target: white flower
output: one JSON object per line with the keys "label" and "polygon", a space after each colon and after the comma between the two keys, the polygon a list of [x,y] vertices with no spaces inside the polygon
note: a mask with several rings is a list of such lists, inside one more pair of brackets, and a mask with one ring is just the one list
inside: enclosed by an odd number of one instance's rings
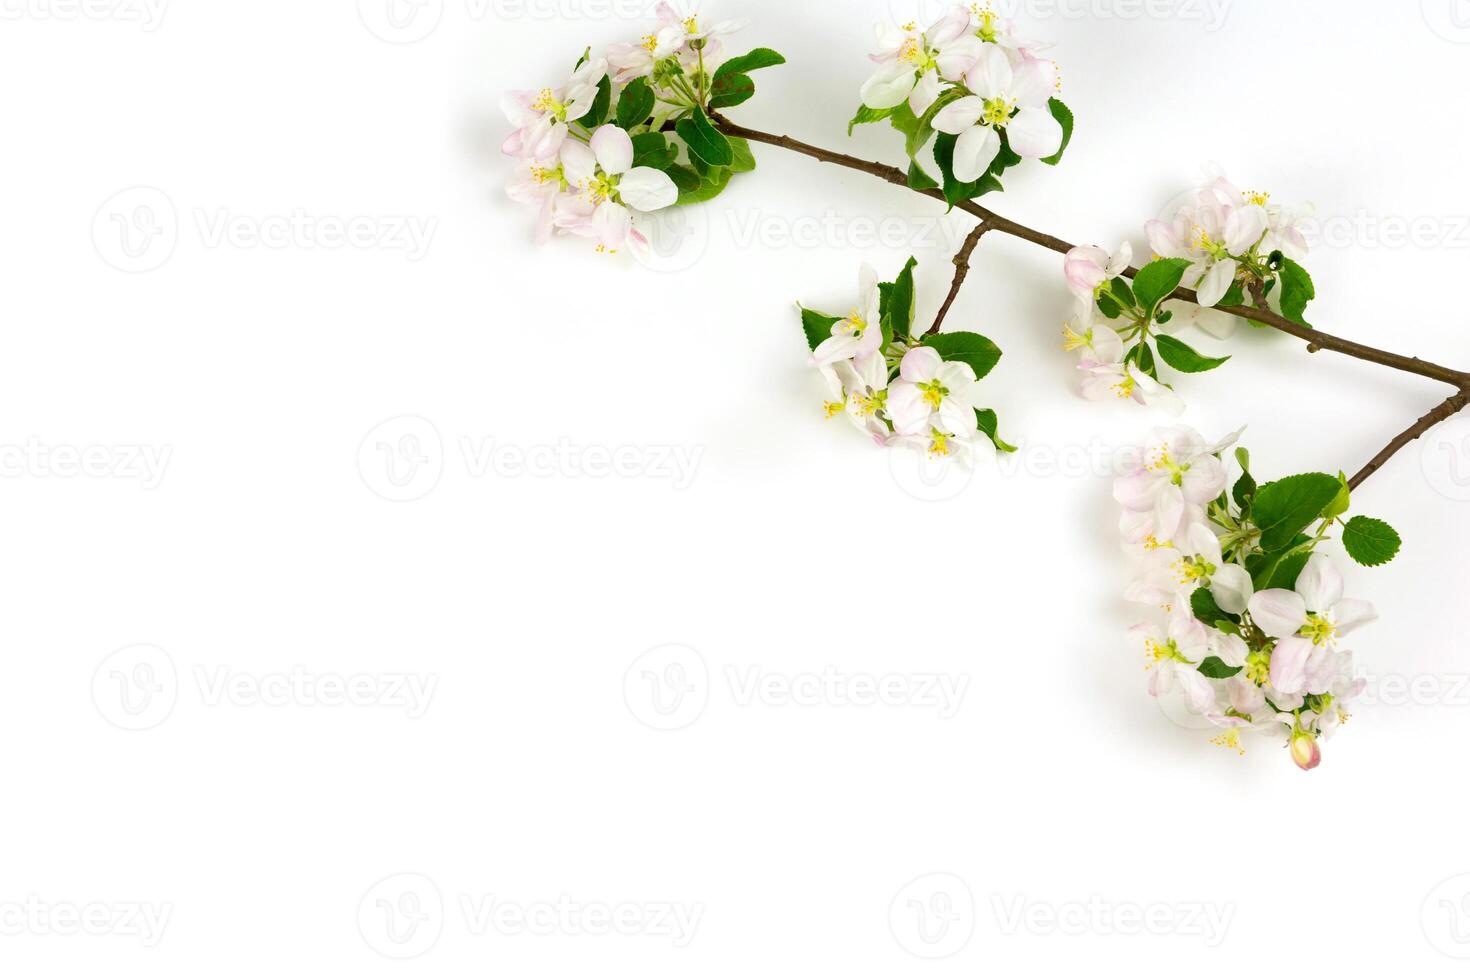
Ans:
{"label": "white flower", "polygon": [[1111,399],[1132,400],[1147,407],[1156,407],[1174,416],[1182,415],[1186,404],[1170,387],[1154,379],[1133,363],[1103,362],[1084,360],[1078,366],[1084,374],[1083,393],[1086,398],[1099,401]]}
{"label": "white flower", "polygon": [[820,368],[834,397],[825,406],[829,418],[842,413],[861,431],[870,436],[880,445],[885,445],[890,437],[890,430],[882,418],[888,395],[889,372],[882,352],[876,351],[852,360],[843,360]]}
{"label": "white flower", "polygon": [[1344,580],[1336,565],[1326,555],[1313,555],[1298,580],[1294,591],[1276,589],[1257,593],[1248,604],[1252,622],[1267,634],[1279,640],[1271,656],[1270,680],[1273,686],[1284,694],[1326,694],[1342,672],[1343,662],[1337,647],[1337,640],[1378,617],[1372,605],[1363,601],[1343,598]]}
{"label": "white flower", "polygon": [[859,297],[857,305],[848,316],[833,326],[831,338],[819,345],[813,353],[811,363],[815,366],[829,365],[866,356],[880,351],[882,344],[881,313],[881,294],[876,271],[866,263],[860,269]]}
{"label": "white flower", "polygon": [[1114,329],[1104,324],[1097,323],[1092,300],[1078,303],[1076,325],[1070,322],[1063,324],[1063,349],[1068,352],[1081,352],[1081,360],[1097,364],[1120,364],[1124,355],[1124,341]]}
{"label": "white flower", "polygon": [[1134,471],[1116,479],[1114,487],[1114,498],[1128,511],[1152,516],[1151,533],[1157,546],[1181,536],[1188,516],[1198,513],[1224,491],[1227,481],[1226,469],[1217,455],[1234,442],[1234,438],[1216,446],[1208,446],[1198,432],[1185,425],[1156,429],[1150,442],[1144,449],[1141,465]]}
{"label": "white flower", "polygon": [[585,116],[591,109],[598,93],[599,84],[608,73],[608,61],[599,58],[590,60],[577,68],[568,83],[560,89],[547,88],[538,93],[512,91],[502,101],[502,109],[516,129],[502,146],[506,154],[536,160],[546,159],[555,155],[569,132],[569,123]]}
{"label": "white flower", "polygon": [[932,419],[929,431],[909,435],[895,434],[887,443],[892,446],[911,449],[926,453],[934,459],[953,463],[963,469],[968,469],[981,460],[989,461],[995,459],[996,451],[989,438],[979,431],[974,421],[968,428],[956,426],[954,430],[948,430],[936,414]]}
{"label": "white flower", "polygon": [[700,21],[698,0],[676,5],[665,0],[657,5],[658,26],[636,44],[626,43],[613,44],[608,51],[608,61],[615,71],[614,80],[622,85],[638,77],[652,75],[659,63],[676,57],[688,67],[693,68],[699,61],[702,52],[706,70],[711,70],[722,48],[722,38],[743,28],[748,21],[733,20],[707,25]]}
{"label": "white flower", "polygon": [[1184,258],[1191,262],[1185,281],[1197,284],[1200,306],[1210,308],[1218,305],[1234,283],[1240,267],[1238,260],[1255,251],[1267,233],[1269,221],[1266,209],[1220,178],[1196,194],[1168,221],[1149,221],[1146,229],[1152,250],[1161,258]]}
{"label": "white flower", "polygon": [[964,76],[981,52],[984,43],[970,32],[971,24],[969,10],[956,6],[923,32],[912,23],[897,29],[885,27],[878,28],[879,51],[871,58],[881,66],[862,88],[863,105],[879,110],[894,108],[907,101],[916,116],[923,116],[940,96],[941,80],[957,81]]}
{"label": "white flower", "polygon": [[1216,690],[1209,680],[1196,667],[1212,654],[1206,629],[1185,610],[1179,609],[1171,616],[1167,632],[1152,624],[1144,624],[1134,628],[1130,635],[1141,645],[1147,669],[1153,671],[1149,691],[1156,698],[1169,693],[1177,687],[1182,688],[1186,704],[1195,713],[1204,714],[1216,706]]}
{"label": "white flower", "polygon": [[1129,268],[1133,259],[1133,249],[1131,243],[1124,241],[1114,255],[1110,255],[1102,248],[1095,246],[1083,246],[1072,249],[1065,257],[1065,273],[1069,286],[1078,298],[1090,304],[1100,293],[1104,285],[1119,276]]}
{"label": "white flower", "polygon": [[977,381],[974,369],[962,362],[947,361],[933,348],[919,347],[907,352],[900,365],[900,379],[890,388],[887,411],[899,436],[928,435],[935,431],[952,436],[969,437],[978,430],[976,395]]}
{"label": "white flower", "polygon": [[649,167],[633,167],[634,148],[627,131],[609,124],[598,129],[587,148],[578,143],[567,143],[562,156],[565,179],[581,191],[580,211],[559,219],[559,224],[576,234],[597,239],[601,251],[614,252],[630,242],[640,245],[642,238],[633,227],[631,211],[654,212],[673,205],[678,199],[678,188],[666,173]]}
{"label": "white flower", "polygon": [[964,79],[971,94],[948,104],[936,114],[933,124],[936,130],[959,137],[954,150],[953,172],[958,181],[977,181],[989,168],[1002,147],[998,130],[1005,129],[1012,150],[1024,158],[1046,158],[1059,152],[1064,138],[1063,128],[1050,112],[1049,101],[1056,88],[1056,71],[1054,63],[1030,58],[1014,69],[1004,50],[987,44]]}
{"label": "white flower", "polygon": [[[1244,614],[1254,590],[1250,574],[1241,565],[1224,562],[1220,541],[1207,524],[1197,523],[1186,527],[1178,544],[1169,542],[1149,551],[1144,574],[1127,590],[1126,597],[1131,601],[1154,605],[1188,605],[1194,592],[1201,588],[1207,588],[1222,611],[1232,615]],[[1231,666],[1244,666],[1243,654],[1239,663]]]}

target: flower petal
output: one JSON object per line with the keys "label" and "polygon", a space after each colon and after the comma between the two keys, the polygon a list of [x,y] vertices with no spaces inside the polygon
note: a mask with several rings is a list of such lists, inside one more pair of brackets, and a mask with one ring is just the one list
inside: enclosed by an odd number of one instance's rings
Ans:
{"label": "flower petal", "polygon": [[1286,638],[1294,636],[1307,621],[1307,605],[1298,593],[1280,588],[1256,593],[1249,601],[1248,608],[1253,622],[1271,637]]}
{"label": "flower petal", "polygon": [[953,173],[957,180],[966,183],[977,181],[988,171],[1001,149],[1001,138],[990,127],[974,127],[960,135],[954,150]]}
{"label": "flower petal", "polygon": [[953,135],[961,135],[976,125],[984,112],[984,102],[976,96],[965,96],[948,104],[935,114],[932,124],[937,131]]}
{"label": "flower petal", "polygon": [[626,131],[616,126],[607,125],[598,129],[591,138],[590,146],[602,170],[608,175],[620,175],[626,173],[632,165],[634,150],[630,136]]}
{"label": "flower petal", "polygon": [[657,211],[671,206],[678,200],[679,190],[666,172],[647,167],[636,167],[627,172],[622,178],[618,186],[619,195],[628,206],[643,212]]}
{"label": "flower petal", "polygon": [[1344,579],[1336,564],[1327,555],[1315,554],[1310,559],[1296,582],[1296,591],[1304,599],[1307,610],[1325,615],[1342,600],[1344,589]]}

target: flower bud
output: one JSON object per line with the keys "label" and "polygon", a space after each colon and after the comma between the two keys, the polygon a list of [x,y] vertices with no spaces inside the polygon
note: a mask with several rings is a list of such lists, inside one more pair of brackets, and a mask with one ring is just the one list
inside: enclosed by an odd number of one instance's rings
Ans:
{"label": "flower bud", "polygon": [[1316,768],[1321,764],[1322,758],[1320,748],[1315,737],[1308,733],[1299,731],[1292,736],[1290,747],[1292,757],[1297,766],[1304,771],[1310,771]]}

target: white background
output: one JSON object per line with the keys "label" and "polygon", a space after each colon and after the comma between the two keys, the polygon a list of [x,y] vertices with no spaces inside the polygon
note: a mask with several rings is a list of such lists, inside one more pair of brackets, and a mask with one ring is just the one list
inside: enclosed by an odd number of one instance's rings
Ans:
{"label": "white background", "polygon": [[[1140,408],[1084,403],[1057,335],[1069,305],[1057,257],[1019,242],[987,239],[950,327],[984,331],[1007,351],[988,389],[1022,461],[934,494],[840,422],[824,422],[793,304],[845,311],[865,259],[890,276],[917,254],[921,320],[937,310],[966,221],[911,193],[776,150],[691,222],[660,271],[565,240],[533,249],[530,214],[504,199],[500,91],[559,83],[582,50],[643,33],[628,4],[431,2],[395,33],[378,4],[177,0],[144,23],[129,2],[77,10],[62,0],[2,0],[0,410],[7,630],[0,714],[8,776],[0,823],[0,968],[13,977],[402,976],[980,976],[1128,966],[1148,977],[1187,967],[1213,977],[1354,967],[1423,977],[1462,976],[1470,938],[1464,747],[1470,724],[1463,610],[1470,525],[1470,421],[1451,422],[1367,484],[1357,509],[1395,522],[1408,544],[1399,563],[1349,580],[1383,615],[1356,647],[1373,692],[1310,776],[1271,743],[1238,758],[1151,701],[1131,650],[1107,458],[1161,421]],[[1314,201],[1332,240],[1311,255],[1323,329],[1462,367],[1470,366],[1463,287],[1470,247],[1460,100],[1470,73],[1470,12],[1463,3],[1245,2],[1140,8],[1034,2],[1024,33],[1053,39],[1079,129],[1063,167],[1018,169],[992,208],[1075,241],[1132,239],[1211,160],[1284,203]],[[1190,422],[1213,437],[1245,424],[1261,475],[1356,468],[1448,392],[1433,384],[1247,330],[1218,374],[1183,381]],[[882,2],[744,0],[709,12],[753,20],[734,47],[774,46],[790,57],[734,115],[742,122],[898,163],[898,136],[879,126],[845,137]],[[744,690],[749,677],[792,683],[830,668],[846,679],[949,677],[965,694],[953,718],[925,704],[857,706],[830,692],[800,705]],[[525,472],[476,464],[476,446],[509,460],[557,446],[624,453],[625,475],[597,478],[573,461]],[[629,915],[637,935],[587,935],[564,913],[518,933],[512,914],[554,902]],[[323,683],[365,677],[354,704],[273,685],[294,672]],[[693,690],[670,717],[658,714],[647,686],[674,666]],[[250,234],[296,214],[330,224],[260,244]],[[661,904],[699,914],[690,943],[658,926]],[[162,937],[129,927],[128,902],[168,913]],[[657,463],[666,448],[698,460],[692,482],[673,480]],[[101,935],[67,935],[66,911],[87,906]],[[405,217],[433,231],[410,253],[395,230]],[[368,239],[342,246],[329,225],[357,217]],[[415,708],[394,686],[407,674],[433,689]],[[68,452],[91,448],[92,475],[69,475]],[[129,446],[169,457],[149,480]],[[1205,907],[1230,921],[1219,935],[1193,919]],[[502,908],[489,927],[464,909]]]}

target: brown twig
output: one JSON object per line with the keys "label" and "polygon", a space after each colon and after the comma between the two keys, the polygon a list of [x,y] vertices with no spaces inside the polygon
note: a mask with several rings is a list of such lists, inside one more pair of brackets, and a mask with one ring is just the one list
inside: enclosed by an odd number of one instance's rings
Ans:
{"label": "brown twig", "polygon": [[968,236],[953,260],[956,270],[951,289],[936,317],[934,324],[924,336],[939,333],[947,316],[958,297],[970,270],[972,256],[982,237],[990,230],[988,224],[983,221]]}
{"label": "brown twig", "polygon": [[[1271,310],[1258,286],[1254,298],[1258,306],[1216,307],[1220,312],[1231,314],[1277,330],[1306,342],[1311,353],[1327,350],[1453,386],[1457,393],[1398,437],[1349,482],[1355,490],[1400,451],[1439,424],[1470,406],[1470,374],[1418,358],[1393,353],[1331,335],[1291,320]],[[938,330],[967,277],[971,255],[983,234],[995,231],[1065,255],[1075,247],[1071,243],[1007,219],[972,201],[961,201],[953,206],[980,219],[981,224],[966,241],[955,260],[957,269],[954,284],[931,333]],[[823,149],[786,136],[773,135],[739,125],[716,113],[713,117],[718,126],[730,135],[790,150],[821,161],[868,174],[936,200],[948,203],[941,191],[910,188],[907,174],[898,168]],[[1198,304],[1197,291],[1180,287],[1172,298]],[[1131,279],[1139,270],[1131,267],[1126,273]]]}
{"label": "brown twig", "polygon": [[1350,487],[1355,490],[1379,470],[1399,452],[1420,438],[1437,425],[1453,417],[1470,405],[1470,388],[1461,391],[1421,419],[1394,440],[1356,475],[1350,481]]}

